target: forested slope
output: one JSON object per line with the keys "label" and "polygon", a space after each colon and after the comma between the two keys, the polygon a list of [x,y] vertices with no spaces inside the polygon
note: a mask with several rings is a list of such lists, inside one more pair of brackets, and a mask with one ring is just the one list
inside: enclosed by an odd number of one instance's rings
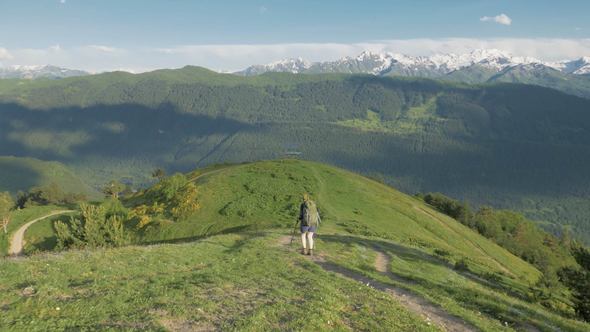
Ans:
{"label": "forested slope", "polygon": [[486,204],[519,209],[538,220],[573,225],[577,233],[588,237],[590,233],[585,225],[590,212],[590,175],[587,169],[590,159],[590,101],[541,87],[509,84],[470,86],[419,79],[387,78],[359,75],[298,75],[273,73],[252,77],[217,74],[195,66],[176,70],[165,70],[142,74],[112,73],[53,81],[3,81],[0,85],[0,155],[28,156],[64,162],[96,187],[114,178],[137,186],[150,182],[150,172],[158,166],[174,171],[223,162],[238,162],[281,157],[287,152],[301,152],[301,158],[326,162],[380,178],[409,193],[436,191],[477,204]]}

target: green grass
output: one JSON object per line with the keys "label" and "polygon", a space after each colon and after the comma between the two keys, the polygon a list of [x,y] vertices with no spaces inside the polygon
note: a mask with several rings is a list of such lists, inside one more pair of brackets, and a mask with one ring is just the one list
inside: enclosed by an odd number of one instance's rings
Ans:
{"label": "green grass", "polygon": [[[162,245],[150,247],[131,247],[115,250],[77,251],[55,256],[36,256],[24,262],[0,260],[0,267],[4,273],[0,277],[0,305],[11,308],[0,317],[0,325],[4,331],[39,331],[73,329],[90,330],[187,330],[210,329],[250,331],[269,330],[350,330],[431,331],[437,330],[406,310],[402,306],[380,292],[322,271],[317,265],[274,245],[270,238],[238,234],[213,237],[203,241],[181,245]],[[34,297],[23,297],[20,292],[27,286],[35,287],[36,293]]]}
{"label": "green grass", "polygon": [[[448,312],[461,317],[484,331],[493,330],[501,330],[508,326],[515,329],[522,329],[533,326],[542,331],[554,331],[558,329],[569,331],[585,331],[589,325],[568,319],[550,311],[538,304],[531,303],[525,300],[527,291],[526,285],[498,273],[491,278],[481,277],[481,273],[464,272],[453,269],[451,264],[444,259],[420,250],[414,250],[374,238],[363,238],[352,236],[331,235],[322,237],[321,244],[331,261],[384,283],[408,289],[438,304]],[[387,269],[400,279],[393,279],[376,271],[373,265],[376,247],[392,259]]]}
{"label": "green grass", "polygon": [[[324,221],[325,232],[372,236],[394,241],[408,246],[422,248],[431,252],[436,249],[447,250],[454,259],[467,258],[476,268],[504,274],[527,283],[535,283],[541,273],[529,264],[449,217],[435,211],[420,201],[382,184],[350,172],[317,163],[289,160],[282,160],[239,165],[214,167],[189,174],[192,178],[202,175],[197,180],[201,209],[191,217],[181,221],[159,220],[138,231],[139,241],[146,243],[189,241],[211,235],[230,232],[267,230],[273,228],[290,229],[294,223],[302,193],[307,192],[317,199]],[[129,206],[145,202],[144,198],[141,193],[124,203]],[[51,230],[49,226],[38,226],[40,230]],[[52,235],[45,232],[45,237]]]}
{"label": "green grass", "polygon": [[437,96],[428,99],[425,103],[417,106],[411,107],[394,120],[383,120],[379,112],[371,110],[367,110],[366,118],[343,120],[336,123],[342,126],[356,129],[361,131],[383,133],[387,133],[399,135],[407,135],[423,133],[427,132],[435,123],[443,123],[445,120],[436,115],[436,104]]}
{"label": "green grass", "polygon": [[[512,254],[452,219],[429,208],[422,202],[384,185],[353,173],[317,163],[287,160],[231,166],[219,169],[198,179],[202,208],[192,217],[180,222],[163,222],[147,229],[141,239],[146,242],[189,240],[213,234],[243,230],[263,230],[276,227],[289,229],[295,221],[302,193],[308,192],[316,199],[323,215],[325,232],[346,233],[368,236],[374,236],[398,242],[405,245],[432,250],[436,248],[447,250],[455,257],[466,257],[483,269],[506,273],[527,282],[535,282],[541,274],[537,270]],[[506,266],[510,266],[510,271],[506,271]]]}
{"label": "green grass", "polygon": [[[316,200],[324,218],[316,248],[329,262],[386,284],[407,289],[485,331],[519,330],[533,326],[541,330],[586,331],[588,325],[556,314],[529,299],[530,286],[539,279],[541,273],[532,266],[452,219],[433,210],[417,200],[382,184],[343,170],[321,164],[291,160],[213,167],[188,174],[198,183],[201,209],[185,221],[158,220],[136,234],[138,241],[151,246],[34,255],[25,260],[0,260],[0,307],[8,308],[0,319],[4,330],[108,329],[117,330],[214,329],[227,330],[357,330],[426,331],[434,329],[387,294],[328,272],[294,252],[297,243],[288,248],[279,245],[279,238],[291,232],[302,193],[307,191]],[[43,243],[52,230],[51,222],[41,222],[27,234],[32,243]],[[376,249],[392,258],[388,268],[397,278],[378,273],[374,267]],[[465,259],[471,272],[453,270],[453,263]],[[145,202],[146,198],[141,193],[125,202],[129,206]],[[28,286],[34,287],[37,293],[30,298],[20,293]]]}

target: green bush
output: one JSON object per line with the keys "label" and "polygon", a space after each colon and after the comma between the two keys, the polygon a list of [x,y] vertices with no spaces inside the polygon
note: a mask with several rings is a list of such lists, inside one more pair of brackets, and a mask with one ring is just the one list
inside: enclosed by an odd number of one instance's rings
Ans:
{"label": "green bush", "polygon": [[81,218],[71,218],[69,223],[58,221],[54,224],[57,240],[57,247],[61,249],[91,247],[89,248],[108,247],[117,247],[129,243],[129,236],[124,227],[124,219],[121,215],[113,214],[107,216],[107,209],[103,206],[97,206],[86,204],[80,205],[81,214]]}
{"label": "green bush", "polygon": [[463,258],[457,261],[454,266],[454,269],[460,271],[469,271],[469,266],[467,260]]}

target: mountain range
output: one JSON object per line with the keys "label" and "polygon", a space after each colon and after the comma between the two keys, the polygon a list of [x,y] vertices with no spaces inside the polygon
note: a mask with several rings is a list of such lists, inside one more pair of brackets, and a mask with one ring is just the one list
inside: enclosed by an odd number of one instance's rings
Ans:
{"label": "mountain range", "polygon": [[[519,68],[532,71],[542,68],[555,70],[563,74],[584,75],[590,74],[590,57],[586,56],[577,59],[552,62],[547,62],[531,57],[514,56],[505,51],[494,49],[478,49],[469,53],[461,54],[436,54],[429,56],[413,56],[397,53],[377,53],[366,51],[355,57],[345,57],[335,61],[311,62],[301,58],[290,58],[263,65],[253,65],[234,74],[249,76],[268,72],[311,73],[360,73],[378,75],[394,75],[420,77],[441,77],[446,75],[457,76],[456,72],[473,70],[473,68],[484,69],[497,74],[510,69]],[[37,66],[15,65],[6,67],[0,67],[0,78],[36,79],[41,78],[61,78],[90,75],[87,71],[66,68],[50,65]]]}
{"label": "mountain range", "polygon": [[89,75],[90,73],[81,70],[69,69],[50,65],[34,66],[14,65],[16,66],[0,67],[0,79],[56,79]]}
{"label": "mountain range", "polygon": [[[461,54],[435,54],[428,56],[413,56],[396,53],[375,53],[366,51],[355,57],[345,57],[335,61],[311,62],[301,58],[287,59],[264,65],[254,65],[233,74],[244,76],[254,76],[269,72],[277,72],[311,74],[339,73],[352,74],[366,74],[380,76],[395,76],[428,78],[470,84],[481,84],[503,82],[538,85],[555,89],[581,97],[590,98],[590,57],[582,57],[577,59],[552,62],[544,61],[531,57],[514,56],[505,51],[494,49],[478,49],[469,53]],[[0,78],[27,79],[58,79],[70,77],[91,75],[85,71],[47,65],[45,66],[20,66],[0,67]]]}
{"label": "mountain range", "polygon": [[445,75],[474,66],[482,67],[498,73],[507,69],[520,66],[541,66],[553,69],[565,74],[583,75],[590,74],[590,57],[582,57],[578,59],[555,62],[545,62],[532,57],[513,56],[507,52],[495,49],[478,49],[469,53],[463,54],[436,54],[429,56],[413,56],[396,53],[375,53],[366,51],[355,57],[345,57],[335,61],[317,62],[311,62],[301,58],[282,60],[264,65],[255,65],[237,73],[244,75],[255,75],[267,72],[316,73],[362,73],[378,75],[394,75],[428,77],[437,77]]}
{"label": "mountain range", "polygon": [[590,57],[582,57],[578,59],[553,62],[547,62],[531,57],[525,57],[513,56],[507,52],[495,49],[479,49],[466,54],[436,54],[429,56],[414,56],[392,53],[374,53],[366,51],[355,57],[345,57],[336,61],[318,62],[311,62],[300,58],[283,60],[264,65],[254,65],[236,73],[247,76],[258,75],[268,72],[282,72],[312,74],[328,73],[370,74],[380,76],[398,76],[430,78],[472,84],[503,82],[530,84],[553,88],[570,94],[590,98]]}

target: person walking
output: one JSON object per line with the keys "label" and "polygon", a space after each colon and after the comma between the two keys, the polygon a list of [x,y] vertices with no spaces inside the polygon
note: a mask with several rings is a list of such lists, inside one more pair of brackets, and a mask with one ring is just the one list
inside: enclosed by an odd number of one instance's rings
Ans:
{"label": "person walking", "polygon": [[298,220],[298,223],[300,223],[300,230],[301,234],[302,248],[301,253],[304,255],[308,255],[312,256],[314,249],[314,235],[321,221],[321,219],[315,202],[310,199],[309,195],[306,192],[303,196],[303,201],[300,207],[300,212]]}

